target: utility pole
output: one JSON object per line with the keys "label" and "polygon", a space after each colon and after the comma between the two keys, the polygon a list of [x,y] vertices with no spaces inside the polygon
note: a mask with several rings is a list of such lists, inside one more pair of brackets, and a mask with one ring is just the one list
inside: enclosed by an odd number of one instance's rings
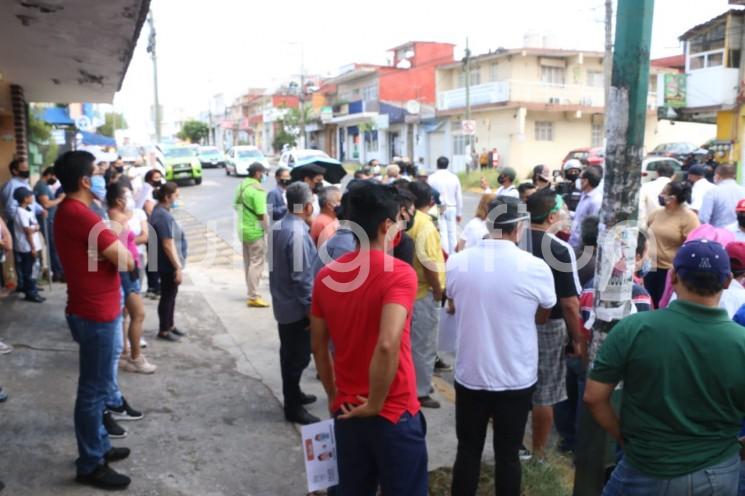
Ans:
{"label": "utility pole", "polygon": [[[618,321],[632,312],[631,296],[638,231],[638,209],[647,107],[650,51],[654,0],[618,0],[618,7],[612,77],[605,123],[607,141],[605,158],[604,196],[600,213],[601,222],[596,265],[593,341],[590,351],[591,362],[597,348]],[[574,496],[595,496],[601,493],[605,480],[605,473],[611,459],[611,439],[594,420],[589,412],[581,407],[577,437]]]}
{"label": "utility pole", "polygon": [[610,92],[613,64],[613,39],[612,35],[613,31],[612,21],[613,15],[613,0],[605,0],[605,51],[603,67],[604,65],[604,96],[605,108],[607,109],[609,105]]}
{"label": "utility pole", "polygon": [[153,66],[154,101],[154,123],[156,140],[157,144],[161,142],[161,109],[159,100],[157,64],[156,47],[156,33],[153,13],[151,9],[148,16],[148,22],[150,29],[150,34],[148,40],[147,52],[151,54],[151,58]]}
{"label": "utility pole", "polygon": [[[470,90],[471,80],[471,75],[470,62],[471,56],[468,37],[466,37],[465,60],[465,120],[470,122],[471,116]],[[473,137],[469,134],[466,139],[466,143],[468,146],[469,155],[466,159],[466,169],[468,172],[470,168],[469,166],[470,160],[473,153],[472,147]]]}
{"label": "utility pole", "polygon": [[301,55],[300,78],[299,98],[300,110],[300,148],[307,148],[306,143],[306,127],[305,104],[305,91],[304,58],[304,48],[302,43],[300,43]]}

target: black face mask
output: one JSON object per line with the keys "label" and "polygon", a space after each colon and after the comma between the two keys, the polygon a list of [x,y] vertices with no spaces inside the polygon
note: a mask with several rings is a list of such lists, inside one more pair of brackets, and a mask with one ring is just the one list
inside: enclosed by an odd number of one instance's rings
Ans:
{"label": "black face mask", "polygon": [[741,228],[745,228],[745,214],[737,214],[737,220],[738,224]]}
{"label": "black face mask", "polygon": [[567,172],[565,176],[566,180],[569,181],[573,182],[581,175],[578,173],[573,173]]}
{"label": "black face mask", "polygon": [[286,187],[290,185],[292,180],[290,179],[280,179],[279,182],[280,185]]}
{"label": "black face mask", "polygon": [[334,212],[337,217],[337,218],[341,218],[341,217],[343,213],[343,209],[341,205],[337,205],[339,206],[334,207]]}
{"label": "black face mask", "polygon": [[49,179],[46,181],[49,186],[53,185],[57,182],[56,179]]}
{"label": "black face mask", "polygon": [[500,185],[504,183],[506,179],[504,175],[499,175],[497,179],[497,181]]}
{"label": "black face mask", "polygon": [[115,166],[115,171],[119,173],[123,173],[124,171],[124,167],[122,166],[117,166],[116,168]]}
{"label": "black face mask", "polygon": [[413,227],[414,223],[414,219],[416,212],[408,212],[409,216],[409,218],[406,222],[405,226],[405,230],[408,231]]}
{"label": "black face mask", "polygon": [[324,187],[322,182],[317,182],[319,183],[315,183],[313,189],[313,193],[318,194],[320,193],[323,188]]}
{"label": "black face mask", "polygon": [[18,171],[18,177],[20,177],[26,179],[30,177],[30,171],[28,170],[24,171]]}

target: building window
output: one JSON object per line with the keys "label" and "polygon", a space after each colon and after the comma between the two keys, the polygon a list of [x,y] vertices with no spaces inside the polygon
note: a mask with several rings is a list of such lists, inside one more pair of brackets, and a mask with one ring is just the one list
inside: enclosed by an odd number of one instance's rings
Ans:
{"label": "building window", "polygon": [[565,85],[565,68],[561,67],[545,66],[541,66],[541,81],[548,84],[561,85]]}
{"label": "building window", "polygon": [[465,155],[465,151],[467,143],[467,136],[461,135],[453,135],[453,155]]}
{"label": "building window", "polygon": [[374,129],[373,131],[365,132],[365,148],[366,152],[379,152],[378,131]]}
{"label": "building window", "polygon": [[[477,69],[471,69],[470,76],[470,85],[473,86],[481,84],[481,78],[480,69],[476,68]],[[466,75],[465,71],[461,70],[458,75],[458,87],[466,87]]]}
{"label": "building window", "polygon": [[604,123],[593,123],[591,130],[591,147],[599,147],[603,146],[604,136]]}
{"label": "building window", "polygon": [[725,45],[725,23],[723,22],[692,38],[689,40],[690,52],[691,54],[706,52],[723,49]]}
{"label": "building window", "polygon": [[490,67],[490,79],[492,82],[496,82],[499,80],[498,77],[498,63],[492,63]]}
{"label": "building window", "polygon": [[722,51],[713,53],[707,55],[707,67],[711,67],[722,66],[723,62],[724,53],[725,52]]}
{"label": "building window", "polygon": [[378,89],[376,84],[369,86],[362,89],[362,99],[366,101],[374,101],[378,100]]}
{"label": "building window", "polygon": [[535,121],[535,141],[554,141],[554,123],[547,121]]}
{"label": "building window", "polygon": [[709,52],[689,57],[689,66],[690,70],[695,70],[713,67],[719,67],[723,65],[724,59],[724,50],[717,50],[719,51]]}
{"label": "building window", "polygon": [[587,85],[593,87],[604,87],[604,75],[602,71],[588,71],[587,76]]}

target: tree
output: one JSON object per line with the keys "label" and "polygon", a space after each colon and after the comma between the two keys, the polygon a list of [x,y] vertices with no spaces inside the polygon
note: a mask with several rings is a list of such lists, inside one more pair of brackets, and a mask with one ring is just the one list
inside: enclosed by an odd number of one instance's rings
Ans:
{"label": "tree", "polygon": [[209,128],[207,124],[203,122],[195,120],[188,120],[183,123],[181,130],[177,135],[179,139],[193,143],[198,143],[209,137]]}
{"label": "tree", "polygon": [[98,134],[111,137],[115,137],[115,129],[127,129],[128,126],[123,114],[115,112],[109,112],[104,115],[105,123],[97,129]]}

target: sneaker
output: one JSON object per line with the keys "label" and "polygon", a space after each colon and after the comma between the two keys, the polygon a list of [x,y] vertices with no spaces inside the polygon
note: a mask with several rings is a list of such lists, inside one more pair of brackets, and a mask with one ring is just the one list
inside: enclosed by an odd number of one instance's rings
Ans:
{"label": "sneaker", "polygon": [[314,395],[301,392],[301,405],[305,406],[316,402],[318,398]]}
{"label": "sneaker", "polygon": [[434,366],[434,371],[437,373],[445,372],[449,372],[453,370],[453,367],[438,356],[437,355]]}
{"label": "sneaker", "polygon": [[109,411],[105,411],[103,417],[103,423],[109,437],[113,439],[118,439],[125,438],[128,432],[116,422]]}
{"label": "sneaker", "polygon": [[440,403],[436,400],[430,396],[428,395],[429,396],[419,397],[418,399],[422,408],[429,408],[436,409],[441,407]]}
{"label": "sneaker", "polygon": [[140,348],[147,348],[148,344],[146,340],[142,337],[140,339]]}
{"label": "sneaker", "polygon": [[180,338],[171,332],[166,332],[160,333],[160,331],[157,335],[157,339],[160,339],[166,341],[174,342],[179,342]]}
{"label": "sneaker", "polygon": [[260,298],[256,298],[248,299],[247,304],[248,307],[257,308],[266,308],[270,307],[270,304],[261,298],[259,297]]}
{"label": "sneaker", "polygon": [[4,402],[8,399],[8,395],[3,391],[2,387],[0,387],[0,403]]}
{"label": "sneaker", "polygon": [[111,413],[112,419],[120,421],[129,421],[140,420],[145,416],[141,412],[134,409],[129,405],[126,399],[122,396],[122,405],[116,408],[107,406],[107,410]]}
{"label": "sneaker", "polygon": [[189,336],[188,335],[186,332],[182,331],[175,327],[171,329],[170,332],[180,338],[185,337]]}
{"label": "sneaker", "polygon": [[127,359],[124,368],[125,371],[134,373],[151,374],[155,372],[158,367],[148,362],[144,355],[140,354],[137,359]]}
{"label": "sneaker", "polygon": [[13,347],[4,343],[0,340],[0,355],[11,353],[13,351]]}
{"label": "sneaker", "polygon": [[131,482],[130,478],[113,470],[106,464],[101,464],[91,474],[78,474],[76,478],[76,482],[92,486],[100,489],[109,490],[122,490],[127,488]]}
{"label": "sneaker", "polygon": [[285,417],[287,421],[295,423],[302,425],[307,425],[319,422],[320,420],[319,418],[309,413],[304,407],[299,407],[291,411],[285,411]]}
{"label": "sneaker", "polygon": [[530,461],[532,458],[532,453],[523,445],[522,444],[519,450],[519,459],[522,461]]}
{"label": "sneaker", "polygon": [[128,458],[131,452],[129,448],[125,447],[112,447],[104,456],[106,463],[111,463],[119,461]]}
{"label": "sneaker", "polygon": [[33,294],[35,295],[29,295],[24,298],[24,301],[38,303],[42,303],[46,301],[46,299],[38,294]]}

